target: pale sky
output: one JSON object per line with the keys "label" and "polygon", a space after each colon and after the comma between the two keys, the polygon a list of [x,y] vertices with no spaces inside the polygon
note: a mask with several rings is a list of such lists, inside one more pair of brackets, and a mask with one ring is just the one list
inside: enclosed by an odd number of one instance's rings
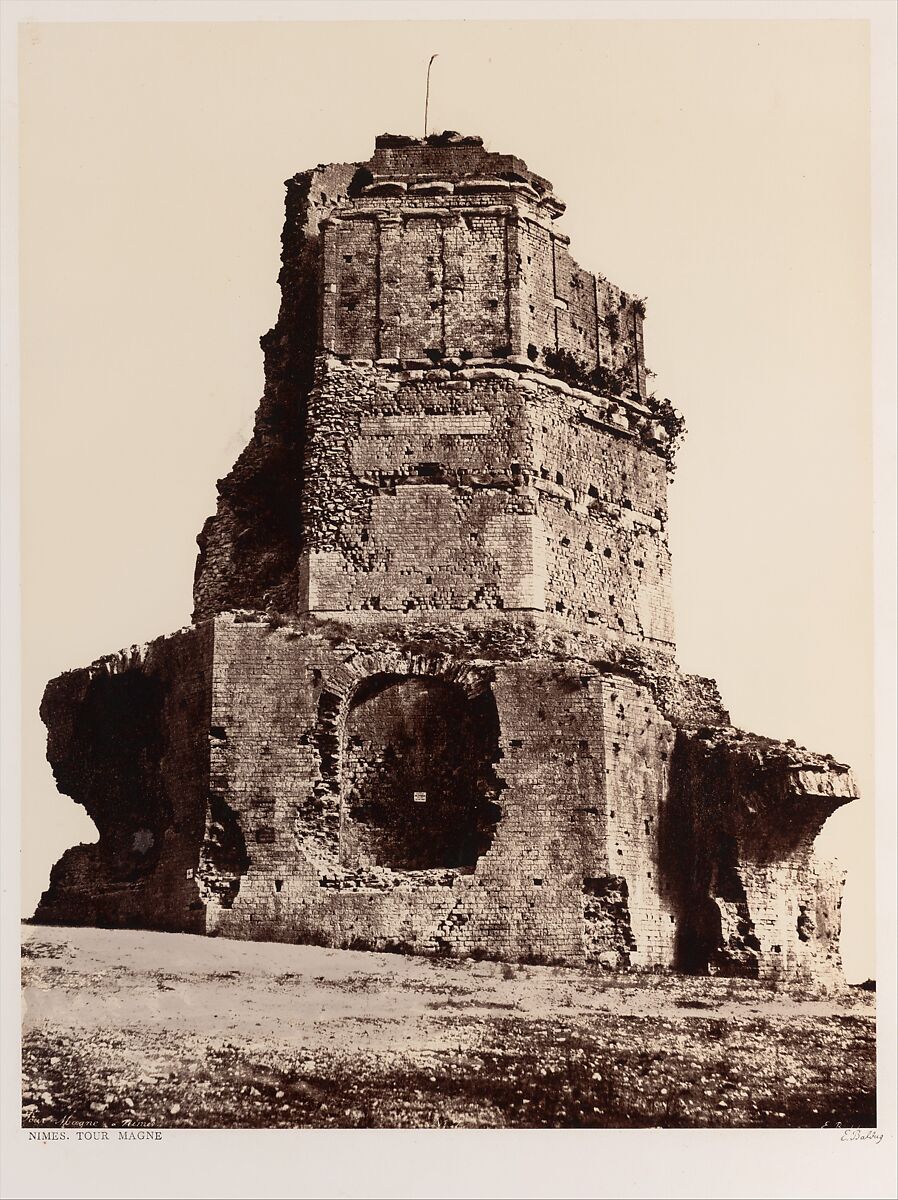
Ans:
{"label": "pale sky", "polygon": [[569,205],[560,223],[580,264],[649,299],[644,342],[656,389],[685,413],[689,430],[669,499],[679,657],[683,669],[715,677],[737,726],[825,751],[853,765],[863,798],[830,819],[820,843],[847,866],[843,951],[849,979],[873,975],[870,285],[866,24],[835,21],[463,22],[41,25],[23,31],[20,58],[21,128],[24,906],[31,912],[54,862],[71,843],[95,836],[83,810],[55,790],[37,709],[48,678],[189,623],[196,535],[215,504],[215,485],[247,441],[263,383],[259,336],[275,322],[285,178],[317,163],[366,159],[379,132],[421,133],[425,69],[432,52],[431,127],[480,134],[491,149],[521,156]]}

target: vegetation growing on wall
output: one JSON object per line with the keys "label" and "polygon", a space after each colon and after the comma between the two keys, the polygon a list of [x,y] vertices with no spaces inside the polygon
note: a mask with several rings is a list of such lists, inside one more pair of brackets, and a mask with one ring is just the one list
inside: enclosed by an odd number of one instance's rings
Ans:
{"label": "vegetation growing on wall", "polygon": [[591,370],[580,356],[563,348],[556,350],[546,347],[543,352],[544,364],[550,372],[570,385],[598,392],[604,395],[620,396],[624,390],[624,382],[619,373],[599,363]]}
{"label": "vegetation growing on wall", "polygon": [[[622,396],[625,391],[625,383],[619,373],[601,364],[590,369],[581,357],[563,348],[556,350],[546,346],[543,352],[543,362],[548,371],[572,386],[594,391],[605,396]],[[668,473],[672,478],[675,468],[675,458],[686,432],[685,416],[666,398],[658,399],[653,393],[644,399],[633,391],[630,398],[648,407],[656,423],[664,429],[669,437],[662,451],[668,463]]]}
{"label": "vegetation growing on wall", "polygon": [[665,397],[660,400],[652,394],[646,398],[645,402],[658,424],[663,427],[669,438],[664,450],[668,465],[668,476],[672,478],[675,470],[677,453],[687,431],[685,418],[681,412],[675,408],[669,399]]}

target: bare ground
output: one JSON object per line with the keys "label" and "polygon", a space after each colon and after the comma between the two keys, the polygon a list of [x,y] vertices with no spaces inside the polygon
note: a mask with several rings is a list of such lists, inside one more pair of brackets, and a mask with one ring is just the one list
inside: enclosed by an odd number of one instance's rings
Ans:
{"label": "bare ground", "polygon": [[26,926],[23,935],[24,1018],[22,1123],[27,1127],[476,1127],[807,1127],[875,1124],[875,1013],[873,995],[855,988],[829,994],[730,979],[600,974],[569,968],[421,958],[293,945],[226,941],[179,934]]}

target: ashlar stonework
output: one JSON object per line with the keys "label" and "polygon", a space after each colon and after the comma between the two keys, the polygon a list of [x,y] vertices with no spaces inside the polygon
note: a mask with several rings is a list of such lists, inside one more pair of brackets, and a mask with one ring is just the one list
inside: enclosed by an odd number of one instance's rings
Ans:
{"label": "ashlar stonework", "polygon": [[368,163],[320,166],[288,180],[278,324],[262,338],[267,377],[252,439],[219,489],[218,509],[200,533],[192,626],[52,680],[41,705],[56,782],[95,820],[100,841],[71,848],[56,865],[35,917],[45,922],[145,928],[354,947],[756,976],[831,977],[837,973],[841,876],[813,850],[826,817],[856,794],[848,768],[820,755],[733,729],[713,681],[681,673],[675,661],[666,495],[677,423],[646,391],[642,302],[578,265],[556,223],[565,207],[521,159],[487,151],[479,138],[445,134],[421,140],[384,134]]}

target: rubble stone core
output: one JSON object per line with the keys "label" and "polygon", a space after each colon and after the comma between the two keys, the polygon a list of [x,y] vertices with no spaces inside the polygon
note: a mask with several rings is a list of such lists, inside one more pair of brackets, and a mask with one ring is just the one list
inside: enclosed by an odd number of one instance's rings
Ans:
{"label": "rubble stone core", "polygon": [[676,665],[666,525],[671,434],[646,386],[641,301],[578,266],[555,223],[565,207],[520,159],[487,151],[479,139],[449,133],[422,140],[383,134],[368,163],[321,166],[288,180],[278,323],[264,338],[266,383],[252,439],[219,489],[218,508],[199,535],[192,627],[50,681],[41,707],[56,781],[97,823],[99,842],[70,849],[56,865],[35,917],[44,922],[152,928],[352,947],[771,977],[837,978],[841,876],[814,856],[814,841],[829,814],[857,794],[849,769],[826,757],[732,729],[713,681],[683,674]]}

